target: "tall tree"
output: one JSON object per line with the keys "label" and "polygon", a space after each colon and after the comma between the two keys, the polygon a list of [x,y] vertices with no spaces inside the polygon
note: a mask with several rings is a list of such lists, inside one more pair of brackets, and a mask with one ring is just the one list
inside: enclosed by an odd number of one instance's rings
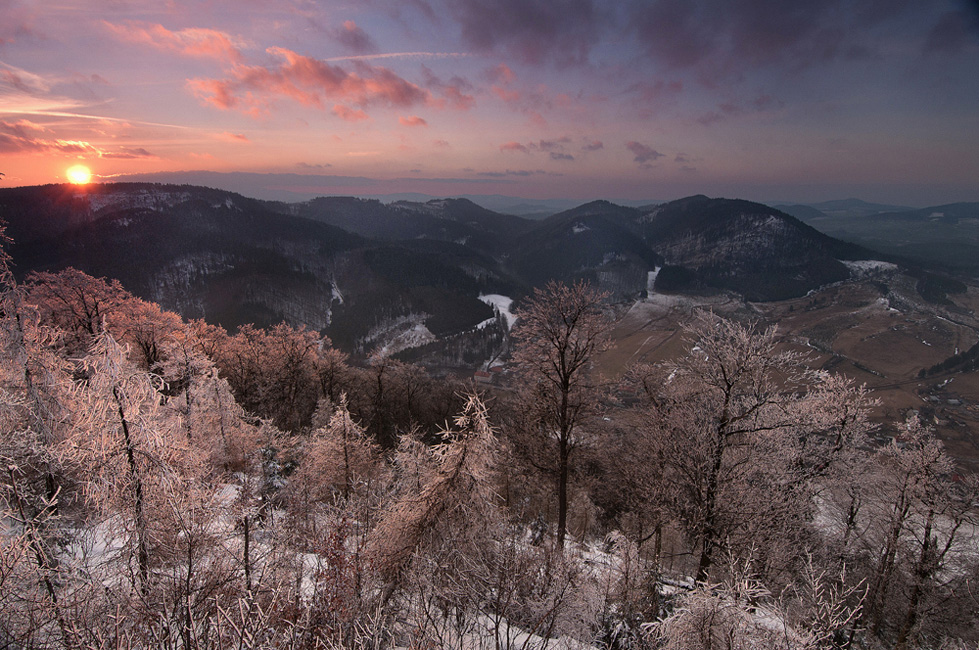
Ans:
{"label": "tall tree", "polygon": [[567,529],[568,499],[568,484],[573,452],[579,440],[579,430],[584,420],[595,412],[599,402],[599,391],[593,366],[596,354],[606,347],[612,321],[606,311],[604,302],[608,295],[580,282],[570,287],[551,280],[543,289],[536,289],[533,297],[517,314],[518,319],[511,335],[515,342],[514,359],[525,390],[531,396],[538,434],[555,442],[558,510],[557,545],[563,548]]}

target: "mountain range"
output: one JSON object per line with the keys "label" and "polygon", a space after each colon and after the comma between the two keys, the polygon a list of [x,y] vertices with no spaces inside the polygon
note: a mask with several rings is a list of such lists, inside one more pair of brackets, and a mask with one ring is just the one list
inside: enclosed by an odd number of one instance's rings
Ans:
{"label": "mountain range", "polygon": [[74,267],[93,275],[119,279],[131,292],[190,318],[202,318],[232,329],[245,323],[267,326],[283,320],[327,333],[341,349],[364,353],[408,334],[422,341],[445,340],[493,320],[494,311],[479,295],[502,294],[518,299],[549,280],[591,282],[620,300],[636,300],[651,291],[705,295],[729,292],[753,302],[799,297],[818,287],[847,280],[852,272],[846,261],[893,259],[827,235],[782,210],[746,201],[695,196],[655,206],[628,207],[598,200],[537,220],[492,211],[465,199],[391,202],[345,197],[324,197],[297,203],[262,201],[225,191],[186,185],[123,183],[87,186],[53,185],[0,190],[0,218],[7,222],[17,274]]}

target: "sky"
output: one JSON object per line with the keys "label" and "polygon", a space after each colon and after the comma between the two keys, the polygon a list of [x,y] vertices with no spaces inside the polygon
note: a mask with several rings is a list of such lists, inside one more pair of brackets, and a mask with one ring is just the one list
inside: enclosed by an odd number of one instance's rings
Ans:
{"label": "sky", "polygon": [[365,195],[416,192],[439,196],[494,194],[541,199],[669,200],[693,194],[766,201],[810,202],[851,197],[916,207],[979,199],[979,2],[961,0],[390,0],[0,0],[0,187],[66,182],[66,169],[84,164],[98,181],[169,180],[227,186],[252,196]]}

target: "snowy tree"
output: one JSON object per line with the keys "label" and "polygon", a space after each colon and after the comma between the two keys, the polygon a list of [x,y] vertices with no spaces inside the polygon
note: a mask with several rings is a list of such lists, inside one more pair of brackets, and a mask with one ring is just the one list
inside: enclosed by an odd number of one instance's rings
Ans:
{"label": "snowy tree", "polygon": [[471,626],[473,622],[469,615],[479,610],[488,595],[484,586],[491,571],[493,551],[502,521],[494,477],[498,443],[488,420],[485,406],[478,396],[470,394],[463,412],[455,418],[454,428],[442,431],[443,443],[430,448],[407,439],[402,443],[396,459],[397,485],[391,503],[384,509],[368,540],[368,558],[382,582],[382,603],[389,607],[394,605],[393,596],[413,593],[402,601],[405,606],[420,606],[438,623],[432,630],[447,634],[448,627]]}
{"label": "snowy tree", "polygon": [[556,494],[558,504],[557,545],[563,549],[567,528],[569,490],[568,485],[574,449],[579,444],[582,425],[587,418],[595,413],[599,404],[601,392],[593,366],[597,354],[607,345],[611,322],[604,308],[605,295],[580,282],[570,287],[552,281],[543,289],[535,289],[534,295],[524,307],[517,312],[517,322],[511,334],[514,344],[513,357],[532,411],[538,435],[554,446],[554,471],[557,479]]}
{"label": "snowy tree", "polygon": [[812,511],[813,478],[826,471],[833,457],[865,433],[865,400],[861,390],[806,367],[804,354],[779,348],[775,327],[759,330],[707,313],[700,313],[685,332],[692,346],[685,356],[651,370],[645,378],[645,414],[652,459],[662,467],[666,505],[699,547],[698,581],[707,580],[719,551],[734,544],[753,548],[758,561],[773,571],[796,555]]}

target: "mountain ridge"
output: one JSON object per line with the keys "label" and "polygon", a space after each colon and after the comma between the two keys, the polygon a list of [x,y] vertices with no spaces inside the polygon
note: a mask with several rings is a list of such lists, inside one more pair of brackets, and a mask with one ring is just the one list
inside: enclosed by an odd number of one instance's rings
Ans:
{"label": "mountain ridge", "polygon": [[828,237],[788,214],[760,203],[696,195],[657,206],[631,207],[595,200],[536,221],[494,212],[462,198],[388,204],[354,197],[324,197],[293,204],[250,199],[235,193],[196,186],[122,183],[83,187],[58,185],[0,190],[0,216],[8,221],[18,273],[72,266],[93,274],[115,277],[134,293],[193,318],[206,318],[232,328],[250,321],[263,326],[285,320],[326,332],[347,350],[365,350],[364,332],[406,320],[427,327],[435,338],[466,332],[493,315],[492,308],[477,299],[481,293],[505,294],[517,299],[549,280],[591,282],[622,302],[644,297],[654,276],[654,291],[675,293],[734,292],[749,300],[780,300],[852,276],[841,260],[882,258],[872,251]]}

